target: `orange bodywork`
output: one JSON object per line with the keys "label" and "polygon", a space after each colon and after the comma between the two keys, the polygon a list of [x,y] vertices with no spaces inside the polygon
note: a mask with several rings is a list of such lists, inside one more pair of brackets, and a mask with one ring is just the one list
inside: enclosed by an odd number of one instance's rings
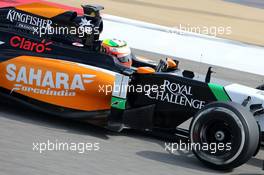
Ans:
{"label": "orange bodywork", "polygon": [[15,7],[16,9],[30,13],[44,17],[49,18],[51,18],[66,12],[64,9],[53,6],[40,2],[37,2],[28,4],[20,5],[19,5]]}
{"label": "orange bodywork", "polygon": [[28,56],[21,56],[5,61],[0,64],[0,86],[11,91],[11,95],[15,92],[34,99],[59,106],[78,110],[91,111],[106,110],[110,109],[111,92],[106,93],[103,89],[107,87],[113,87],[115,79],[115,73],[102,69],[72,62],[47,58]]}
{"label": "orange bodywork", "polygon": [[167,67],[173,69],[173,68],[177,68],[177,64],[175,62],[172,58],[168,58],[167,61]]}
{"label": "orange bodywork", "polygon": [[155,70],[153,68],[149,67],[140,67],[138,68],[137,69],[137,73],[140,74],[151,74],[155,73]]}

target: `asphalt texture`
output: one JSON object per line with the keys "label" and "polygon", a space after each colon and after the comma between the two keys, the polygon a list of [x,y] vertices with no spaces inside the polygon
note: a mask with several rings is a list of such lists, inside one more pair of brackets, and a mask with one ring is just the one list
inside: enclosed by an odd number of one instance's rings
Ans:
{"label": "asphalt texture", "polygon": [[[264,175],[262,168],[262,159],[264,159],[264,150],[262,149],[258,155],[242,166],[229,172],[220,172],[209,169],[205,167],[195,158],[191,152],[183,151],[172,153],[165,151],[165,141],[147,133],[136,131],[125,131],[121,133],[115,133],[108,130],[81,122],[63,119],[9,104],[2,100],[0,107],[0,175],[51,175],[55,174],[68,175],[147,175],[168,175],[179,174],[183,175],[202,174],[206,175],[221,174],[244,175]],[[45,151],[41,153],[32,145],[43,142],[47,143],[48,141],[58,143],[86,143],[99,144],[100,150],[87,151],[82,154],[77,151]],[[244,73],[221,68],[217,68],[216,77],[246,84],[253,87],[261,83],[261,76]],[[207,65],[181,60],[181,67],[202,73],[206,72]],[[143,56],[156,60],[165,56],[140,51],[136,51],[137,54]]]}

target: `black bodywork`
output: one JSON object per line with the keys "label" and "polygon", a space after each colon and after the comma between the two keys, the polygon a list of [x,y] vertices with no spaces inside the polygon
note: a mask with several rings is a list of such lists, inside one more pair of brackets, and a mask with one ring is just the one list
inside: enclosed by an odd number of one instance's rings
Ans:
{"label": "black bodywork", "polygon": [[[32,33],[31,30],[24,29],[17,23],[11,22],[6,19],[6,15],[11,8],[4,8],[0,10],[1,17],[0,32],[0,41],[7,43],[1,46],[0,61],[4,61],[22,55],[37,56],[63,60],[81,63],[102,68],[130,76],[131,80],[130,85],[137,86],[137,85],[146,86],[159,86],[163,85],[165,80],[178,86],[184,87],[191,91],[188,98],[203,102],[203,105],[217,100],[209,88],[207,83],[196,78],[196,76],[192,77],[188,76],[188,71],[187,73],[178,69],[163,71],[158,71],[153,74],[137,74],[134,68],[128,69],[115,63],[113,57],[102,52],[99,47],[100,42],[97,38],[93,36],[92,44],[87,44],[87,40],[91,41],[88,36],[84,39],[73,36],[48,36],[40,37]],[[75,118],[88,120],[97,118],[95,116],[107,116],[115,114],[108,118],[113,121],[118,120],[120,122],[125,123],[128,127],[139,128],[174,128],[190,118],[201,108],[193,107],[190,105],[179,105],[179,100],[175,99],[159,99],[149,98],[145,92],[129,92],[127,96],[127,105],[126,110],[121,112],[105,111],[88,112],[62,108],[59,106],[45,104],[37,100],[26,97],[17,93],[13,93],[12,97],[16,97],[15,100],[40,110],[65,117]],[[16,36],[21,37],[27,40],[40,43],[44,39],[48,42],[53,42],[50,46],[50,50],[39,53],[35,51],[28,51],[19,48],[15,48],[10,45],[11,38]],[[76,12],[69,12],[62,14],[51,19],[57,25],[77,25],[82,17],[78,17]],[[147,66],[156,68],[156,65],[140,61],[134,56],[133,65],[135,67]],[[102,31],[102,25],[101,17],[94,22]],[[10,92],[9,90],[1,89],[1,94],[8,97]],[[84,43],[84,47],[77,47],[72,45],[73,42],[77,42]],[[177,97],[172,95],[166,87],[164,93],[173,98]]]}
{"label": "black bodywork", "polygon": [[[207,83],[183,76],[183,71],[179,70],[175,70],[170,72],[157,72],[153,74],[137,74],[134,69],[129,70],[115,63],[113,57],[103,53],[85,48],[81,48],[61,43],[53,42],[51,51],[44,53],[39,53],[23,50],[18,48],[14,48],[7,44],[1,46],[0,60],[3,61],[22,55],[37,56],[70,61],[86,64],[106,69],[123,74],[127,74],[132,78],[131,85],[152,86],[156,85],[159,86],[163,85],[165,80],[181,85],[187,86],[192,88],[192,96],[201,101],[208,103],[216,100],[213,94],[208,87]],[[153,113],[155,117],[153,119],[153,126],[166,127],[175,127],[192,117],[199,109],[195,109],[191,107],[187,107],[149,98],[145,94],[145,92],[137,93],[139,92],[132,92],[128,94],[128,101],[129,107],[127,110],[132,110],[146,106],[153,105],[155,106]],[[67,116],[75,118],[88,118],[93,115],[89,115],[84,111],[78,111],[67,109],[62,110],[59,106],[44,104],[35,100],[30,99],[32,105],[43,108],[44,111],[48,110],[48,111],[57,115]],[[22,36],[14,32],[2,28],[0,31],[0,40],[8,43],[13,36]],[[41,39],[30,37],[30,35],[23,35],[23,37],[32,41],[41,42]],[[27,97],[14,93],[13,95],[24,101]],[[137,66],[144,66],[148,65],[147,63],[136,61]],[[9,95],[10,91],[2,89],[1,92]],[[166,90],[165,93],[169,93]]]}
{"label": "black bodywork", "polygon": [[170,73],[166,73],[158,72],[152,75],[134,75],[135,81],[132,82],[136,85],[140,85],[144,86],[148,85],[152,87],[157,85],[158,87],[162,87],[164,84],[164,80],[176,86],[181,86],[185,88],[190,88],[191,92],[190,98],[198,100],[195,108],[186,103],[181,101],[181,94],[177,95],[172,94],[168,88],[161,89],[156,92],[150,92],[150,95],[146,95],[146,92],[138,93],[132,93],[129,97],[129,104],[135,108],[147,105],[155,105],[154,113],[153,126],[168,128],[174,128],[187,120],[194,115],[200,108],[198,103],[204,102],[203,106],[204,105],[211,102],[216,100],[214,96],[211,92],[207,84],[203,82],[196,80],[190,79],[182,76],[182,71],[178,70]]}

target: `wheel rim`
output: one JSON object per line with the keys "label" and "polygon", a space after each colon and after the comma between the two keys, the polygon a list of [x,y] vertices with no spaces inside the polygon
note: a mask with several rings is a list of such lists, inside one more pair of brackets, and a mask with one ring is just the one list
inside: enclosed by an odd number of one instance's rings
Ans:
{"label": "wheel rim", "polygon": [[[195,118],[194,123],[191,129],[191,143],[198,143],[202,145],[206,144],[211,146],[215,144],[219,146],[221,144],[225,144],[225,149],[222,151],[217,148],[216,152],[213,154],[211,149],[207,150],[193,148],[196,155],[200,158],[206,161],[214,164],[221,165],[227,164],[235,160],[239,156],[243,149],[245,141],[245,135],[243,126],[237,115],[232,111],[228,109],[221,107],[208,109],[203,111]],[[231,150],[226,150],[226,144],[230,142]]]}

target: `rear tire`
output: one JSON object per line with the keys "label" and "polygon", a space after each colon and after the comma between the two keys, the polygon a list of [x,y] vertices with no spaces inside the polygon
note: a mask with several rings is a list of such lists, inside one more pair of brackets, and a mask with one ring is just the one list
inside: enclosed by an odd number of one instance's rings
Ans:
{"label": "rear tire", "polygon": [[[257,151],[259,142],[260,134],[257,123],[253,116],[246,108],[241,105],[234,103],[215,102],[208,105],[198,112],[192,121],[190,128],[190,134],[191,144],[206,145],[211,149],[206,150],[204,147],[197,149],[197,146],[192,145],[193,147],[193,152],[197,158],[203,162],[207,166],[214,169],[221,170],[229,170],[237,167],[247,162],[254,154]],[[212,144],[214,148],[212,151]]]}

